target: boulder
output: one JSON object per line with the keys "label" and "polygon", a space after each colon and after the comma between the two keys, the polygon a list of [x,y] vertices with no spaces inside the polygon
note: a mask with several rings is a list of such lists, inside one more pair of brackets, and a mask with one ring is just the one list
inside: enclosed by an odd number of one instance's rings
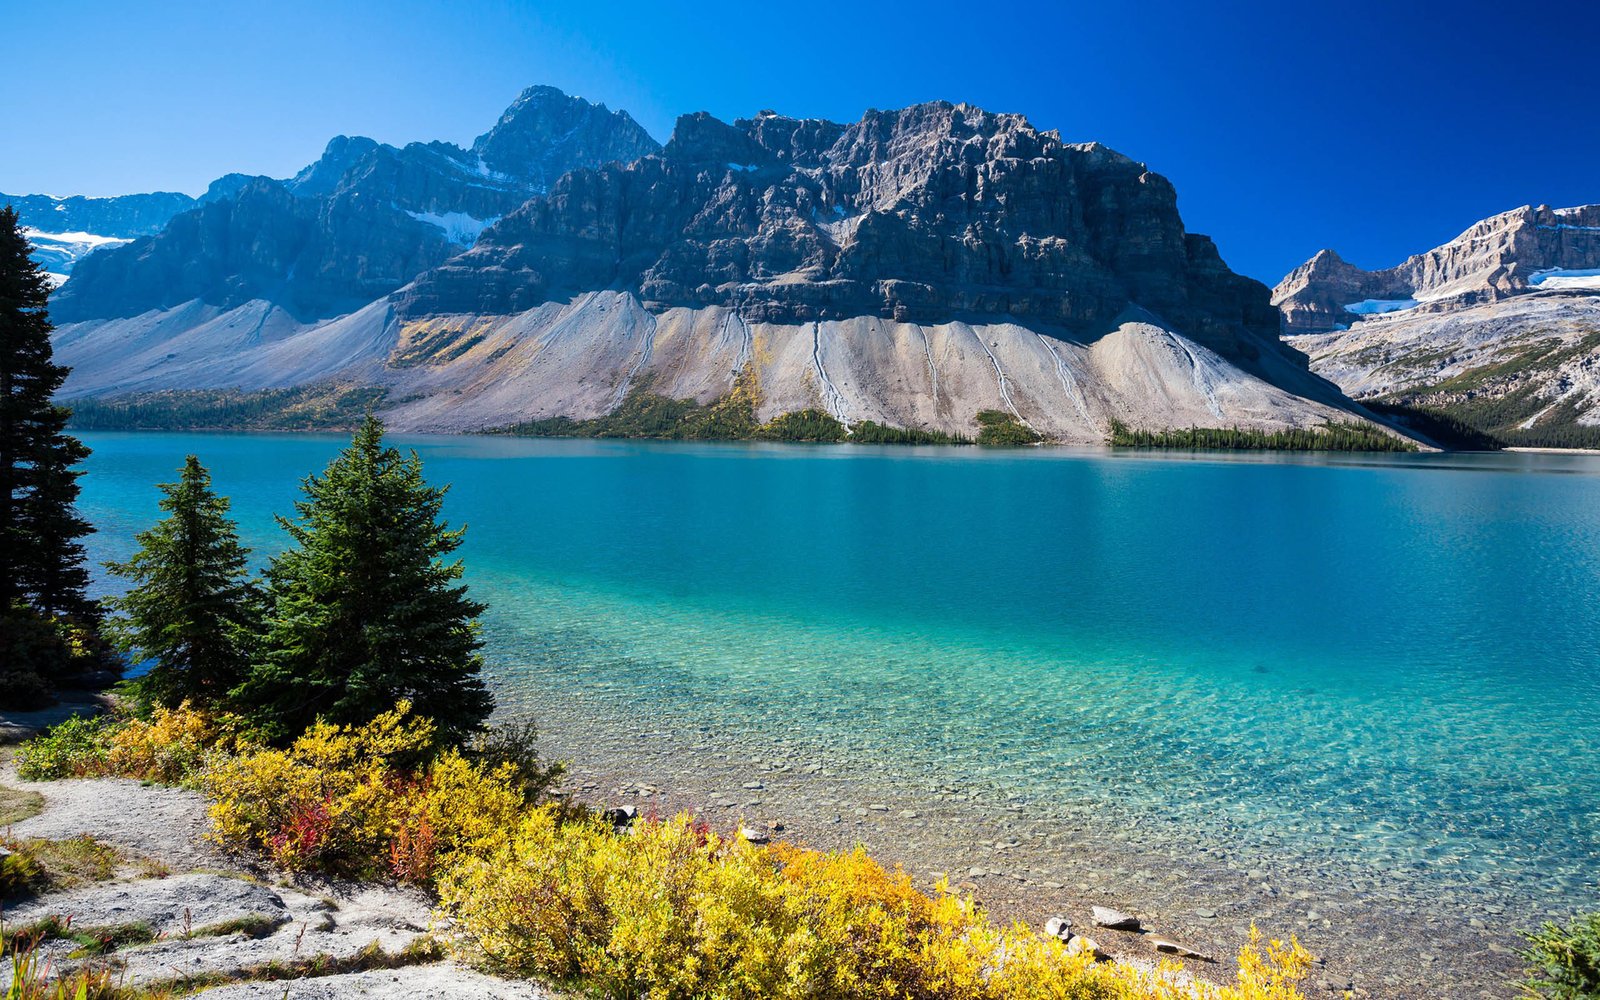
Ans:
{"label": "boulder", "polygon": [[1060,916],[1053,916],[1047,920],[1044,926],[1044,934],[1048,936],[1066,940],[1072,936],[1072,922],[1067,918]]}
{"label": "boulder", "polygon": [[1157,952],[1182,958],[1210,962],[1216,961],[1212,956],[1171,940],[1160,937],[1153,937],[1150,942]]}
{"label": "boulder", "polygon": [[1067,943],[1068,952],[1075,955],[1085,953],[1090,955],[1098,961],[1106,961],[1112,957],[1100,948],[1094,940],[1088,937],[1075,935],[1070,938]]}
{"label": "boulder", "polygon": [[1092,907],[1092,916],[1095,924],[1102,927],[1115,930],[1138,931],[1142,928],[1141,922],[1137,917],[1109,907],[1096,906]]}

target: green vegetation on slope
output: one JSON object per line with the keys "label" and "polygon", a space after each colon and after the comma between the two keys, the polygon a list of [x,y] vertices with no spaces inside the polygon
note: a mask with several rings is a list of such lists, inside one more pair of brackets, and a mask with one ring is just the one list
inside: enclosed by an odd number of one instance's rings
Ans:
{"label": "green vegetation on slope", "polygon": [[1365,405],[1419,430],[1445,447],[1479,450],[1509,447],[1600,448],[1600,426],[1578,424],[1581,411],[1573,398],[1554,403],[1547,392],[1550,378],[1563,365],[1600,351],[1600,333],[1592,333],[1571,344],[1555,336],[1528,340],[1506,356],[1433,384],[1362,401]]}
{"label": "green vegetation on slope", "polygon": [[387,392],[383,387],[320,385],[292,388],[249,391],[231,389],[213,390],[175,390],[136,394],[112,399],[80,399],[73,402],[72,428],[80,430],[321,430],[350,429],[359,423],[364,413],[382,404]]}
{"label": "green vegetation on slope", "polygon": [[1503,443],[1492,435],[1485,433],[1445,411],[1429,407],[1411,406],[1379,400],[1364,400],[1363,405],[1370,410],[1388,418],[1402,426],[1427,438],[1443,448],[1466,451],[1494,451],[1503,447]]}
{"label": "green vegetation on slope", "polygon": [[975,415],[980,428],[977,444],[990,447],[1019,447],[1041,443],[1044,438],[1014,415],[1000,410],[989,409],[980,411]]}
{"label": "green vegetation on slope", "polygon": [[968,440],[941,432],[891,427],[866,420],[850,429],[830,414],[813,408],[783,414],[763,424],[755,417],[762,398],[753,372],[748,369],[739,376],[729,394],[704,405],[689,399],[675,399],[649,391],[647,383],[631,390],[616,409],[600,417],[578,420],[563,416],[516,423],[498,432],[521,436],[723,441],[759,440],[804,443],[921,444],[966,444]]}
{"label": "green vegetation on slope", "polygon": [[1417,451],[1416,445],[1369,425],[1351,422],[1332,421],[1315,429],[1293,429],[1273,431],[1250,430],[1236,427],[1220,428],[1195,427],[1154,431],[1130,429],[1119,421],[1112,421],[1109,443],[1114,447],[1184,450],[1385,452]]}

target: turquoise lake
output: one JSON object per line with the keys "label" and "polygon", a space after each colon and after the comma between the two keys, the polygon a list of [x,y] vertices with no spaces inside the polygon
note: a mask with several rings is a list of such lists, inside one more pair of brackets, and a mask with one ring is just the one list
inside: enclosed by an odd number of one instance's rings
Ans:
{"label": "turquoise lake", "polygon": [[[824,740],[938,774],[971,775],[1033,802],[1082,807],[1175,832],[1241,838],[1264,849],[1475,883],[1552,909],[1600,905],[1600,456],[1539,455],[1197,458],[1087,452],[660,444],[463,437],[395,438],[422,454],[431,480],[452,483],[447,517],[469,526],[464,554],[474,595],[492,606],[483,626],[501,699],[534,709],[586,693],[697,718],[723,731],[780,732],[787,741]],[[93,433],[81,506],[99,529],[90,546],[95,561],[126,556],[134,533],[156,518],[154,482],[172,479],[186,452],[198,453],[233,502],[246,541],[262,558],[283,543],[271,515],[291,512],[300,477],[321,469],[345,439],[331,436]]]}

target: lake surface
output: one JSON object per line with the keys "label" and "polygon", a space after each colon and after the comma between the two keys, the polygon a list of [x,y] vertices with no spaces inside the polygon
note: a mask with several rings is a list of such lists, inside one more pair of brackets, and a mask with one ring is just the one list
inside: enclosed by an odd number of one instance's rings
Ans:
{"label": "lake surface", "polygon": [[[1536,914],[1600,907],[1600,457],[1543,455],[1191,458],[1093,452],[712,445],[437,437],[396,439],[422,453],[430,479],[452,482],[447,517],[470,525],[463,554],[475,596],[491,605],[484,630],[501,700],[535,709],[596,697],[728,733],[776,734],[795,747],[818,742],[891,767],[995,786],[1016,800],[1157,831],[1177,851],[1191,838],[1413,880],[1409,892],[1469,890]],[[154,482],[172,479],[186,452],[199,454],[233,502],[247,543],[264,557],[283,543],[271,515],[291,512],[300,477],[322,468],[344,441],[330,436],[93,433],[82,507],[97,527],[92,558],[121,558],[156,515]]]}

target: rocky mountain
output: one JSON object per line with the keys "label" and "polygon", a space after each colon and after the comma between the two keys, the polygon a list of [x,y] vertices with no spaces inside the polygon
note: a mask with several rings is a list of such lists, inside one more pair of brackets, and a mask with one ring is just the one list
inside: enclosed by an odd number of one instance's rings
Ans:
{"label": "rocky mountain", "polygon": [[288,180],[237,178],[227,196],[214,197],[171,220],[160,232],[86,259],[52,301],[52,314],[62,322],[129,317],[197,300],[226,309],[256,300],[269,301],[305,322],[337,316],[385,295],[474,242],[483,228],[546,189],[549,179],[576,167],[633,159],[660,148],[630,116],[544,87],[529,88],[469,150],[444,142],[415,143],[399,148],[358,137],[335,137],[318,160]]}
{"label": "rocky mountain", "polygon": [[574,173],[492,229],[478,247],[421,279],[405,297],[405,312],[518,312],[560,293],[620,286],[655,306],[734,306],[748,319],[794,323],[866,315],[926,323],[962,316],[1005,316],[1079,331],[1105,325],[1133,302],[1215,349],[1247,360],[1262,350],[1278,351],[1277,319],[1258,284],[1229,272],[1209,238],[1184,232],[1171,184],[1139,163],[1097,144],[1071,145],[1033,129],[1022,117],[935,102],[895,112],[871,112],[851,126],[766,115],[729,125],[703,114],[683,117],[660,157]]}
{"label": "rocky mountain", "polygon": [[15,207],[36,248],[35,257],[60,281],[65,281],[76,263],[91,252],[128,242],[138,237],[159,233],[172,218],[207,201],[232,193],[238,174],[216,181],[200,199],[172,191],[97,198],[81,196],[59,197],[48,195],[0,195],[0,204]]}
{"label": "rocky mountain", "polygon": [[1099,443],[1114,419],[1134,427],[1241,426],[1275,430],[1365,417],[1332,385],[1308,372],[1304,356],[1282,344],[1267,288],[1229,271],[1209,239],[1184,230],[1171,183],[1142,164],[1095,143],[1072,144],[1015,116],[940,101],[838,123],[766,113],[730,124],[700,113],[681,118],[667,146],[657,149],[630,120],[535,87],[468,151],[440,143],[395,148],[336,138],[320,161],[286,182],[254,180],[229,199],[177,218],[161,235],[94,257],[57,296],[58,358],[74,367],[71,396],[362,387],[385,394],[387,419],[403,430],[478,430],[549,417],[590,418],[610,412],[640,393],[711,404],[737,394],[754,403],[759,419],[815,408],[851,426],[862,421],[972,435],[979,411],[1000,410],[1050,440]]}
{"label": "rocky mountain", "polygon": [[1367,315],[1411,310],[1440,313],[1540,290],[1572,286],[1573,272],[1600,268],[1600,204],[1562,209],[1523,207],[1479,222],[1453,240],[1385,270],[1366,271],[1349,264],[1331,250],[1323,250],[1284,278],[1273,292],[1273,302],[1282,313],[1285,334],[1328,333],[1345,327]]}
{"label": "rocky mountain", "polygon": [[1478,222],[1456,239],[1386,270],[1365,272],[1325,249],[1285,278],[1272,293],[1291,343],[1311,356],[1314,369],[1359,399],[1436,413],[1506,444],[1600,446],[1600,204],[1569,208],[1525,207]]}

